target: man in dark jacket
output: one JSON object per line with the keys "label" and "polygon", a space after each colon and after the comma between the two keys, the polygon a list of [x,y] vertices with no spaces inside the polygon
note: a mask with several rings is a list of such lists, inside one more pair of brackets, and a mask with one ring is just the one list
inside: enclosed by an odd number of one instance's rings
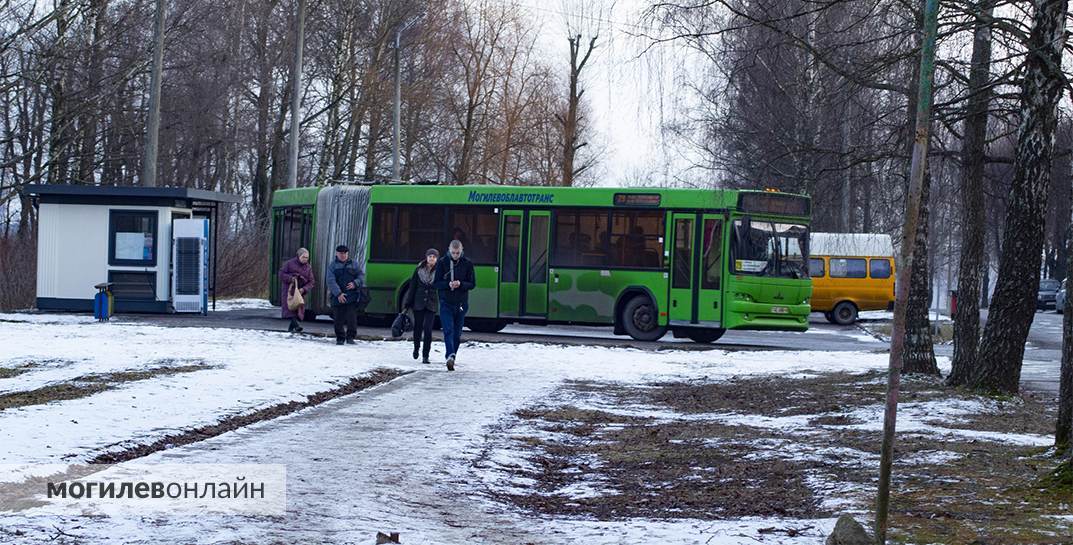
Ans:
{"label": "man in dark jacket", "polygon": [[335,334],[337,344],[355,344],[356,331],[357,309],[360,302],[360,288],[364,286],[364,273],[349,256],[349,248],[344,245],[339,245],[336,249],[336,257],[326,270],[326,284],[331,291]]}
{"label": "man in dark jacket", "polygon": [[461,341],[461,334],[468,307],[468,292],[476,286],[473,264],[463,254],[463,244],[457,239],[450,242],[447,259],[438,261],[434,285],[438,292],[440,304],[440,317],[447,357],[446,363],[448,371],[453,371],[457,352]]}

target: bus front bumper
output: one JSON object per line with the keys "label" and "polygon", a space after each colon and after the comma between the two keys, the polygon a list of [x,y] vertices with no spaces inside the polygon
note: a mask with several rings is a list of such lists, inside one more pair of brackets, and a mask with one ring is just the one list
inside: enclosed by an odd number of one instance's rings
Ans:
{"label": "bus front bumper", "polygon": [[728,305],[725,320],[729,329],[781,330],[794,331],[804,331],[808,329],[808,319],[811,309],[810,304],[786,305],[778,305],[745,301],[733,301]]}

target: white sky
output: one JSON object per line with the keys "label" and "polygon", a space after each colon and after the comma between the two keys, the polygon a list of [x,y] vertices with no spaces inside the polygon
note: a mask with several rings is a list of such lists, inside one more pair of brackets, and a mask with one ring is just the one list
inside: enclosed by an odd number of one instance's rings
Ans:
{"label": "white sky", "polygon": [[[674,69],[693,56],[685,48],[667,45],[654,48],[641,55],[648,40],[636,36],[643,33],[654,34],[657,30],[644,27],[641,21],[642,12],[650,4],[644,0],[605,0],[605,14],[587,18],[586,23],[601,26],[597,50],[582,73],[582,82],[593,118],[591,139],[604,150],[596,184],[617,186],[630,184],[669,185],[688,165],[672,140],[661,138],[662,117],[674,114],[673,103],[684,94],[676,91]],[[569,61],[568,34],[565,13],[573,11],[586,2],[564,0],[560,3],[537,0],[501,0],[504,4],[514,6],[533,21],[539,33],[537,46],[555,66],[560,66],[564,78]]]}

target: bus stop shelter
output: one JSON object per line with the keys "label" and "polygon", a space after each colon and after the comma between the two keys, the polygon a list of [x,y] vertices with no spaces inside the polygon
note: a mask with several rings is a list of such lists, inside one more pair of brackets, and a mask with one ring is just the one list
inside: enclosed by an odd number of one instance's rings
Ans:
{"label": "bus stop shelter", "polygon": [[26,190],[33,198],[38,217],[37,252],[36,307],[41,310],[91,312],[98,284],[110,284],[114,299],[114,312],[170,313],[175,311],[172,299],[172,228],[175,220],[201,218],[209,219],[208,241],[209,259],[208,289],[215,301],[216,278],[215,253],[219,206],[242,202],[239,195],[187,188],[66,185],[30,185]]}

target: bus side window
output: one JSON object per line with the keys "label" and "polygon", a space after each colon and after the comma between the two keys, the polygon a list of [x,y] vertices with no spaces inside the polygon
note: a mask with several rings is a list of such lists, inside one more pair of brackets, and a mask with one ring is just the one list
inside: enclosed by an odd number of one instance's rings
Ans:
{"label": "bus side window", "polygon": [[889,258],[875,258],[870,260],[870,277],[874,279],[886,279],[891,277],[892,270]]}
{"label": "bus side window", "polygon": [[577,267],[600,268],[606,266],[607,258],[606,236],[600,236],[608,231],[608,212],[600,210],[561,210],[555,210],[555,219],[554,250],[552,254],[552,267]]}
{"label": "bus side window", "polygon": [[617,210],[612,212],[611,233],[605,233],[609,253],[608,263],[609,267],[624,267],[658,269],[662,262],[663,246],[661,234],[664,223],[663,212],[646,210]]}
{"label": "bus side window", "polygon": [[467,207],[450,207],[448,223],[450,238],[441,244],[447,244],[450,240],[457,239],[462,242],[466,254],[473,263],[479,265],[493,265],[497,263],[499,218],[492,207]]}
{"label": "bus side window", "polygon": [[722,229],[723,221],[714,219],[705,219],[703,231],[704,273],[702,279],[702,289],[720,289],[722,258],[721,254],[723,235]]}
{"label": "bus side window", "polygon": [[310,236],[312,229],[312,206],[304,207],[291,207],[274,210],[274,216],[275,222],[273,235],[276,242],[277,254],[277,268],[296,255],[298,248],[311,246]]}
{"label": "bus side window", "polygon": [[398,213],[398,207],[393,205],[386,205],[380,204],[373,207],[372,239],[373,243],[370,249],[370,258],[374,260],[391,260],[399,257],[398,247],[403,236],[399,231],[397,223]]}
{"label": "bus side window", "polygon": [[809,276],[812,278],[823,278],[825,274],[825,266],[823,258],[809,258]]}

